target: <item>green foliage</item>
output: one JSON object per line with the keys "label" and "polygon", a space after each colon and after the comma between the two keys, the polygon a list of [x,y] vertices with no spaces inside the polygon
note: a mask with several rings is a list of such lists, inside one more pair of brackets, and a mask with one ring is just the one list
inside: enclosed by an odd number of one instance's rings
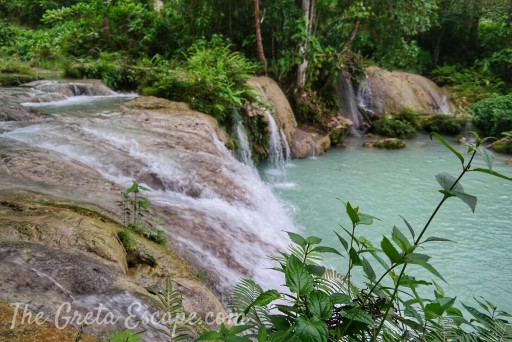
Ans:
{"label": "green foliage", "polygon": [[[163,245],[167,244],[167,239],[166,232],[158,227],[164,222],[163,218],[156,218],[151,215],[150,208],[151,203],[149,199],[141,195],[141,191],[149,191],[149,189],[141,185],[137,182],[133,181],[132,186],[125,191],[121,193],[122,199],[116,202],[118,207],[121,209],[123,217],[123,223],[125,227],[151,240]],[[130,246],[129,240],[128,245]]]}
{"label": "green foliage", "polygon": [[388,137],[404,139],[413,137],[416,133],[416,129],[412,124],[407,121],[399,119],[392,119],[385,117],[377,120],[372,123],[372,131],[380,135]]}
{"label": "green foliage", "polygon": [[495,93],[501,93],[505,90],[506,84],[487,70],[478,68],[464,68],[459,65],[447,65],[436,68],[432,73],[432,77],[435,82],[442,86],[447,85],[460,106],[466,106],[479,101],[488,97]]}
{"label": "green foliage", "polygon": [[174,289],[170,279],[166,277],[165,289],[161,290],[152,288],[147,291],[151,294],[146,296],[157,308],[163,312],[163,315],[159,321],[160,325],[164,325],[165,329],[156,329],[161,333],[169,337],[169,341],[173,341],[190,340],[192,331],[191,326],[200,323],[198,319],[186,313],[182,303],[182,296],[178,291]]}
{"label": "green foliage", "polygon": [[112,332],[107,332],[107,338],[104,342],[141,342],[142,340],[142,336],[141,336],[144,332],[144,331],[136,333],[133,333],[131,330],[127,329],[121,330],[123,331],[116,330]]}
{"label": "green foliage", "polygon": [[[235,288],[233,307],[246,314],[250,324],[235,326],[230,329],[221,326],[220,332],[211,331],[202,335],[199,340],[233,340],[248,341],[247,336],[237,335],[250,328],[257,333],[258,341],[423,341],[497,341],[509,339],[512,332],[511,316],[485,300],[475,300],[484,311],[462,304],[473,319],[468,321],[464,317],[462,311],[455,307],[455,298],[447,297],[440,285],[425,278],[426,271],[437,278],[443,279],[421,247],[426,243],[446,243],[447,239],[425,235],[439,210],[448,199],[456,197],[468,205],[474,212],[477,198],[466,193],[460,181],[467,172],[481,172],[512,181],[511,178],[492,171],[493,155],[481,145],[489,139],[482,139],[475,133],[476,144],[467,144],[470,156],[468,160],[437,133],[431,133],[457,157],[463,167],[458,177],[443,172],[435,176],[440,186],[441,200],[423,227],[414,227],[403,217],[406,230],[394,226],[390,235],[383,237],[378,248],[360,234],[363,227],[372,225],[377,219],[346,202],[342,204],[352,226],[348,228],[343,226],[335,234],[342,246],[341,250],[321,245],[322,239],[313,236],[304,237],[296,233],[288,232],[293,245],[279,257],[273,258],[280,264],[274,270],[283,273],[287,289],[281,293],[275,290],[264,291],[252,280],[245,280]],[[346,257],[346,274],[342,276],[320,265],[321,257],[326,252]],[[413,264],[423,269],[421,279],[405,273],[407,266]],[[418,288],[434,286],[434,298],[420,297]],[[477,154],[483,158],[488,168],[472,168],[472,162]],[[362,283],[353,276],[357,272],[367,279]]]}
{"label": "green foliage", "polygon": [[440,114],[430,115],[422,117],[421,122],[421,128],[428,132],[437,132],[442,134],[451,135],[455,135],[460,134],[465,127],[467,121],[463,118],[454,116],[454,115],[440,113]]}
{"label": "green foliage", "polygon": [[243,109],[246,101],[251,102],[258,102],[252,89],[246,82],[250,77],[256,66],[241,54],[231,50],[232,45],[220,36],[215,36],[210,40],[199,39],[187,52],[187,59],[182,72],[170,71],[164,74],[152,85],[143,91],[147,94],[163,97],[173,100],[187,102],[200,111],[214,116],[224,127],[232,127],[233,123],[232,116]]}
{"label": "green foliage", "polygon": [[510,131],[512,130],[512,94],[504,95],[503,96],[495,94],[487,99],[481,101],[470,107],[469,111],[474,115],[473,120],[473,124],[483,132],[484,134],[497,137],[503,132]]}
{"label": "green foliage", "polygon": [[65,70],[64,72],[66,77],[79,78],[101,79],[106,85],[115,90],[136,90],[142,83],[147,82],[150,75],[154,70],[151,67],[137,66],[135,61],[125,59],[120,53],[101,53],[99,57],[95,59],[85,58],[72,59],[64,66]]}

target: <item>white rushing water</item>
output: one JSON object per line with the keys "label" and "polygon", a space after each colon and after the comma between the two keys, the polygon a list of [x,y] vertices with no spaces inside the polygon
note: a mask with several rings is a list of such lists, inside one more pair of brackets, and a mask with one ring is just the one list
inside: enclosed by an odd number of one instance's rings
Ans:
{"label": "white rushing water", "polygon": [[235,132],[240,143],[239,154],[240,161],[249,167],[253,170],[255,170],[255,166],[252,158],[252,154],[248,138],[244,127],[241,121],[237,124]]}
{"label": "white rushing water", "polygon": [[283,146],[281,142],[281,135],[275,120],[269,111],[265,109],[264,114],[267,119],[270,132],[269,133],[269,153],[268,157],[271,164],[274,168],[282,169],[285,165],[285,156],[283,153]]}
{"label": "white rushing water", "polygon": [[[148,175],[155,180],[156,184],[147,184],[153,189],[147,195],[157,209],[157,213],[172,222],[163,226],[169,232],[169,238],[177,243],[200,263],[202,268],[207,271],[219,281],[219,291],[224,292],[242,277],[251,277],[266,287],[278,287],[281,281],[265,269],[273,265],[268,257],[287,247],[288,241],[284,230],[294,230],[294,226],[279,200],[251,168],[237,161],[218,138],[212,128],[210,137],[204,137],[204,143],[212,145],[211,139],[221,154],[210,154],[206,151],[190,152],[166,142],[171,137],[178,136],[172,130],[158,124],[161,119],[152,117],[152,124],[123,117],[113,108],[106,112],[85,115],[81,114],[81,104],[76,105],[76,101],[64,101],[39,107],[59,114],[57,119],[21,126],[7,126],[0,139],[11,139],[22,142],[34,147],[55,151],[96,170],[108,181],[128,187],[134,179]],[[274,161],[280,165],[285,163],[278,130],[274,126]],[[204,174],[208,176],[216,173],[230,182],[218,187],[216,178],[206,180],[202,178]],[[216,170],[201,170],[209,165],[213,165]],[[66,107],[65,113],[60,109]],[[97,204],[102,205],[100,198]]]}

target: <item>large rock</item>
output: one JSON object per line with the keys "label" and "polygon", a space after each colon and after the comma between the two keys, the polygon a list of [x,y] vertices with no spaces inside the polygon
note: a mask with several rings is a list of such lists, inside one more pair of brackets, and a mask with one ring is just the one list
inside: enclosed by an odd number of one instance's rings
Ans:
{"label": "large rock", "polygon": [[248,83],[256,88],[256,89],[260,94],[260,99],[271,108],[271,112],[277,124],[278,128],[282,130],[286,136],[287,141],[291,142],[297,128],[297,123],[292,109],[285,95],[277,83],[269,77],[261,76],[249,80]]}
{"label": "large rock", "polygon": [[407,108],[423,114],[450,113],[455,109],[449,100],[447,94],[432,81],[422,76],[405,72],[395,71],[391,72],[377,67],[370,67],[366,69],[367,79],[366,86],[368,86],[371,94],[371,110],[377,115],[388,113],[398,112]]}
{"label": "large rock", "polygon": [[[275,254],[286,247],[287,241],[277,226],[293,231],[293,225],[272,193],[250,169],[236,161],[226,148],[229,139],[214,119],[191,109],[188,105],[149,97],[143,97],[100,113],[90,113],[86,116],[55,114],[26,121],[3,124],[0,140],[0,272],[3,279],[17,271],[17,275],[2,285],[0,300],[6,302],[21,301],[31,303],[31,309],[44,311],[49,317],[54,316],[59,302],[72,299],[73,308],[82,313],[100,303],[122,312],[135,301],[144,301],[145,287],[161,286],[168,276],[184,296],[184,308],[204,315],[208,311],[219,312],[224,310],[217,297],[228,294],[231,287],[241,277],[250,277],[269,287],[278,285],[280,280],[256,273],[271,264],[263,255]],[[120,192],[130,186],[134,179],[152,188],[145,195],[151,199],[152,216],[166,218],[160,227],[167,232],[169,239],[168,247],[157,245],[135,234],[136,252],[126,253],[116,236],[121,227],[112,220],[123,221],[115,202],[121,199]],[[100,335],[111,328],[90,326],[85,331],[92,335]],[[27,96],[38,97],[39,91],[27,89],[35,94],[12,96],[13,102],[24,101]],[[149,332],[147,340],[159,340]]]}
{"label": "large rock", "polygon": [[314,127],[310,126],[303,125],[298,127],[293,138],[291,149],[293,158],[300,159],[309,157],[318,156],[324,154],[330,147],[331,143],[329,135],[322,132],[318,129]]}

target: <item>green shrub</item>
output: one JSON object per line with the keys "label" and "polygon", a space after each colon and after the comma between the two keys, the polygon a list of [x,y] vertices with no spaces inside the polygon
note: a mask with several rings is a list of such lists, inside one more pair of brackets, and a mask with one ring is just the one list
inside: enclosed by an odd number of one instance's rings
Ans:
{"label": "green shrub", "polygon": [[503,93],[506,89],[506,84],[487,69],[477,67],[469,68],[465,68],[459,65],[448,65],[437,67],[431,74],[432,79],[441,86],[448,86],[459,105],[466,106],[477,102],[490,96],[495,93]]}
{"label": "green shrub", "polygon": [[384,117],[373,122],[372,127],[373,132],[387,137],[404,139],[413,137],[416,133],[415,127],[409,122],[398,119],[392,119]]}
{"label": "green shrub", "polygon": [[98,59],[76,59],[72,62],[65,63],[64,72],[66,77],[79,78],[86,78],[101,79],[106,85],[115,90],[135,90],[139,88],[140,84],[144,82],[148,76],[149,69],[142,67],[134,66],[135,62],[125,59],[119,54],[114,54],[102,53]]}
{"label": "green shrub", "polygon": [[469,111],[474,115],[473,120],[473,124],[478,128],[486,135],[497,137],[503,132],[510,131],[512,130],[512,93],[507,95],[499,95],[495,94],[489,98],[481,101],[470,107]]}
{"label": "green shrub", "polygon": [[404,109],[397,113],[392,115],[394,119],[396,119],[407,122],[412,125],[415,129],[419,129],[420,127],[420,123],[422,115],[422,114],[412,109],[408,108],[404,108]]}
{"label": "green shrub", "polygon": [[231,51],[231,44],[222,37],[216,35],[210,40],[200,39],[188,51],[186,63],[180,73],[169,71],[160,76],[157,82],[151,86],[144,89],[145,94],[158,96],[167,98],[171,100],[189,102],[195,109],[213,116],[225,127],[231,127],[233,123],[230,116],[237,111],[243,109],[246,101],[253,102],[257,101],[251,87],[246,83],[255,69],[255,65],[248,60],[240,53]]}
{"label": "green shrub", "polygon": [[435,132],[448,135],[456,135],[460,134],[465,127],[465,119],[456,117],[452,115],[444,114],[436,114],[422,117],[421,122],[421,128],[428,132]]}

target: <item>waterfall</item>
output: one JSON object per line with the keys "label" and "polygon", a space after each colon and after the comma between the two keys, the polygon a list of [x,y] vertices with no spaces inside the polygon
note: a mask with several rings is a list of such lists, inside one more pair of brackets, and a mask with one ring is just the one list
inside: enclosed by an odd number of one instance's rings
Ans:
{"label": "waterfall", "polygon": [[338,78],[338,94],[342,108],[341,111],[344,117],[350,119],[353,123],[351,130],[352,135],[361,136],[361,130],[363,129],[360,111],[359,111],[358,107],[358,103],[350,77],[350,75],[345,72],[341,72]]}
{"label": "waterfall", "polygon": [[285,156],[285,162],[288,163],[291,161],[291,150],[289,144],[287,140],[286,135],[282,129],[280,131],[281,137],[284,147],[285,153],[284,158]]}
{"label": "waterfall", "polygon": [[363,79],[360,83],[358,89],[356,98],[358,107],[361,112],[367,120],[371,120],[371,117],[375,114],[373,109],[372,96],[372,91],[369,83],[367,79]]}
{"label": "waterfall", "polygon": [[244,127],[241,121],[237,125],[235,131],[240,144],[239,151],[239,157],[240,161],[251,168],[252,170],[256,170],[254,163],[252,159],[252,155],[247,135]]}
{"label": "waterfall", "polygon": [[439,112],[442,113],[451,114],[452,112],[450,105],[450,102],[447,95],[445,94],[441,94],[440,99]]}
{"label": "waterfall", "polygon": [[[38,121],[25,125],[5,126],[0,139],[7,144],[13,140],[24,143],[31,148],[48,150],[53,154],[57,153],[95,171],[98,184],[113,183],[125,188],[135,179],[153,189],[146,195],[153,202],[156,217],[166,217],[167,223],[163,227],[178,248],[196,268],[207,270],[218,291],[225,294],[241,277],[251,277],[267,288],[280,286],[280,280],[264,269],[274,265],[267,257],[287,248],[288,240],[282,230],[295,230],[294,226],[282,204],[257,174],[228,154],[208,121],[197,117],[156,112],[149,113],[117,108],[103,113],[93,113],[86,116],[74,113],[80,112],[82,104],[74,102],[75,110],[67,103],[65,113],[59,111],[55,103],[41,108],[56,113],[49,121]],[[49,187],[38,190],[74,200],[93,199],[95,205],[116,212],[115,201],[119,192],[108,193],[100,192],[92,185],[85,187],[78,187],[74,192]],[[270,129],[270,158],[274,166],[283,167],[285,162],[280,132],[271,114],[265,111]]]}
{"label": "waterfall", "polygon": [[276,121],[268,110],[264,110],[264,114],[268,121],[268,126],[270,131],[269,142],[269,160],[272,166],[280,169],[284,168],[286,162],[285,157],[283,153],[283,147],[281,142],[280,131],[277,126]]}

